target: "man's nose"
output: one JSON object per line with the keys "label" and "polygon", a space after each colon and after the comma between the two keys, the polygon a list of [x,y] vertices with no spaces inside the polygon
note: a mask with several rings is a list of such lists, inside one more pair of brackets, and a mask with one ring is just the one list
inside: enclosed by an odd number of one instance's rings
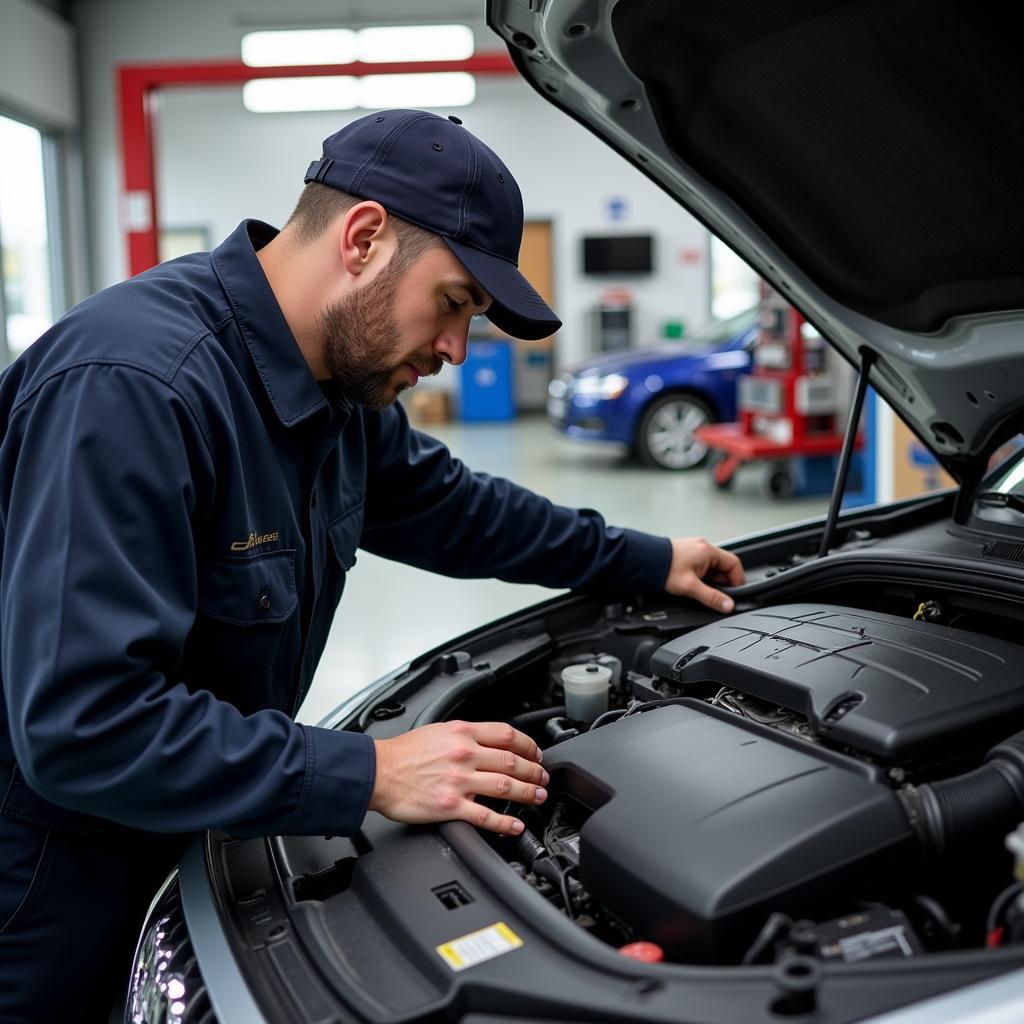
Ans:
{"label": "man's nose", "polygon": [[466,362],[469,326],[467,323],[463,328],[450,328],[436,337],[433,348],[436,354],[447,363],[454,365],[460,365]]}

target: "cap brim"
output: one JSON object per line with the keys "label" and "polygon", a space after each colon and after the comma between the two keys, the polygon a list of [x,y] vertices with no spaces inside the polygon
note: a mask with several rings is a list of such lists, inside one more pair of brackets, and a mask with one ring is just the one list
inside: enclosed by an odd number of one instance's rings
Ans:
{"label": "cap brim", "polygon": [[466,269],[494,300],[486,314],[492,323],[513,337],[525,340],[539,340],[552,334],[562,326],[559,319],[513,263],[442,236],[445,243]]}

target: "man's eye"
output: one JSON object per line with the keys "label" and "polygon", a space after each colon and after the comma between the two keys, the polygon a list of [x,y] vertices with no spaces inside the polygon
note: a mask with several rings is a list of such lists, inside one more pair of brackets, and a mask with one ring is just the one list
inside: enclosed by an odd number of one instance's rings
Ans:
{"label": "man's eye", "polygon": [[449,294],[445,294],[445,299],[450,311],[458,311],[465,304],[460,302],[459,302]]}

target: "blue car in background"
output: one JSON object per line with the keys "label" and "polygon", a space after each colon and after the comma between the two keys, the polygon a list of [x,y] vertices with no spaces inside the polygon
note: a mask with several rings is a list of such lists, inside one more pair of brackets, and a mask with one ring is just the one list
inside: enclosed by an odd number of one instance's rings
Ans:
{"label": "blue car in background", "polygon": [[753,308],[724,321],[717,321],[688,339],[655,348],[604,353],[555,378],[549,385],[547,408],[552,423],[567,436],[577,439],[621,442],[629,446],[643,463],[665,469],[686,470],[702,464],[709,451],[693,434],[697,428],[711,422],[736,420],[737,379],[751,370],[751,350],[756,333],[757,313]]}

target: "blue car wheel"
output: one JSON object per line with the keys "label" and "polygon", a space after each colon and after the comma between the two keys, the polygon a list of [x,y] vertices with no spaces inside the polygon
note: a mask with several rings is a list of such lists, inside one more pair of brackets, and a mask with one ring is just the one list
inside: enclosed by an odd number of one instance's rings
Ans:
{"label": "blue car wheel", "polygon": [[699,427],[714,421],[715,417],[708,404],[692,394],[671,393],[654,400],[644,412],[637,431],[635,447],[638,457],[648,465],[671,470],[687,470],[701,465],[709,455],[707,445],[693,436]]}

